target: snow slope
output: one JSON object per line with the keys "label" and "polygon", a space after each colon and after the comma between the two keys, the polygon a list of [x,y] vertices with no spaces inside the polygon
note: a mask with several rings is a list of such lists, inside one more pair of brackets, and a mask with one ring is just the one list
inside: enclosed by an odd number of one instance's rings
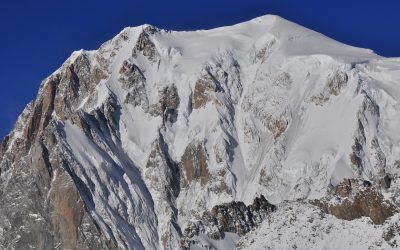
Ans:
{"label": "snow slope", "polygon": [[368,218],[358,219],[350,222],[338,219],[331,215],[327,215],[323,214],[313,206],[300,203],[292,204],[285,203],[277,210],[279,214],[274,214],[257,229],[251,232],[241,239],[237,244],[239,249],[340,249],[391,249],[397,246],[391,246],[382,237],[385,233],[391,224],[395,224],[398,220],[398,215],[394,216],[385,226],[378,227],[372,224]]}

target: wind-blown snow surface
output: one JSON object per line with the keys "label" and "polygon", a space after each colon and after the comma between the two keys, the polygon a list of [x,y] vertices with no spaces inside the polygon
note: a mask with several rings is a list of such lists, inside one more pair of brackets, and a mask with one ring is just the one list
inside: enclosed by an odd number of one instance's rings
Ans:
{"label": "wind-blown snow surface", "polygon": [[[179,237],[189,220],[198,218],[200,214],[218,204],[235,200],[249,203],[258,195],[263,195],[271,202],[277,204],[286,200],[323,198],[330,186],[338,184],[343,178],[358,177],[374,181],[382,177],[382,173],[397,173],[396,161],[400,160],[400,59],[383,58],[368,50],[347,46],[276,16],[265,16],[237,25],[209,30],[182,32],[159,30],[148,25],[124,29],[120,34],[96,51],[76,51],[54,75],[65,69],[81,56],[87,57],[91,68],[100,67],[106,74],[91,93],[81,97],[73,112],[89,124],[89,133],[70,118],[61,117],[54,111],[52,120],[62,132],[59,137],[67,158],[74,162],[74,171],[85,187],[80,189],[89,210],[104,232],[121,248],[138,249],[143,248],[152,249],[165,247],[168,241],[171,248],[179,248]],[[191,178],[182,161],[191,144],[205,150],[206,170],[200,173],[201,177]],[[166,117],[166,109],[159,115],[154,115],[162,90],[174,85],[179,99],[173,115]],[[201,79],[211,85],[209,89],[199,88],[206,100],[196,104],[196,85]],[[113,118],[98,118],[95,111],[114,108]],[[124,65],[130,68],[133,75],[128,86],[124,86]],[[273,243],[275,247],[290,248],[289,241]],[[334,229],[348,227],[352,222],[341,224],[335,220]],[[277,230],[278,224],[263,226],[261,230]],[[178,192],[169,190],[176,181],[181,184]],[[99,125],[94,124],[89,115],[106,122]],[[175,164],[180,168],[180,175],[173,174]],[[362,230],[365,223],[360,225],[348,230]],[[311,245],[316,248],[326,243],[317,242]],[[148,167],[153,162],[162,169]],[[352,153],[361,160],[352,161]],[[20,136],[16,131],[12,140]],[[267,241],[278,240],[272,236]]]}
{"label": "wind-blown snow surface", "polygon": [[338,219],[331,215],[326,215],[322,213],[313,206],[301,203],[292,204],[288,203],[284,203],[279,207],[278,212],[266,220],[260,227],[243,237],[237,244],[239,249],[320,249],[332,250],[335,249],[390,249],[392,248],[382,237],[388,226],[399,221],[398,215],[392,217],[388,223],[384,226],[374,226],[368,218],[363,218],[352,221],[346,221]]}

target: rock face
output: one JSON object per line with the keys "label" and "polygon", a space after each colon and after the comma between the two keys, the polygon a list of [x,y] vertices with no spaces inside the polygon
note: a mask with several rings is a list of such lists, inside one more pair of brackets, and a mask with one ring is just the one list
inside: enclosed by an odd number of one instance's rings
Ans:
{"label": "rock face", "polygon": [[[400,123],[399,60],[380,57],[368,50],[347,46],[275,16],[265,16],[238,25],[205,31],[181,32],[162,30],[149,25],[126,29],[95,51],[77,51],[56,71],[41,83],[36,99],[28,104],[0,146],[0,249],[177,249],[184,247],[234,248],[237,242],[250,247],[244,240],[260,228],[284,228],[276,216],[281,204],[285,212],[298,205],[304,208],[312,200],[323,212],[318,219],[324,223],[344,219],[354,233],[364,225],[360,221],[372,220],[382,232],[376,240],[395,246],[399,236],[395,221],[400,201],[400,135],[397,128]],[[301,224],[290,224],[286,236],[293,230],[302,228]],[[281,245],[275,242],[280,248],[291,248],[291,244]],[[316,218],[316,211],[305,214]]]}
{"label": "rock face", "polygon": [[398,212],[398,207],[389,200],[385,200],[381,194],[367,182],[365,182],[361,185],[359,181],[353,179],[349,180],[346,179],[336,187],[336,193],[340,198],[334,202],[324,201],[318,201],[318,200],[311,202],[316,206],[320,207],[323,212],[331,214],[341,219],[348,220],[352,220],[363,217],[370,217],[373,223],[378,224],[384,223],[386,219]]}
{"label": "rock face", "polygon": [[203,187],[208,182],[211,177],[208,169],[207,160],[208,158],[204,148],[204,145],[200,143],[194,143],[189,145],[185,150],[184,154],[182,156],[181,168],[185,175],[183,182],[183,186],[187,186],[195,181],[199,181]]}
{"label": "rock face", "polygon": [[313,96],[312,99],[317,105],[322,105],[323,103],[328,101],[331,95],[338,96],[340,93],[341,89],[345,87],[348,81],[348,75],[344,72],[338,71],[333,74],[333,75],[328,77],[326,86],[325,87],[323,91],[323,92],[316,96]]}
{"label": "rock face", "polygon": [[256,198],[253,203],[247,206],[242,202],[233,202],[220,205],[213,207],[211,211],[203,214],[200,220],[193,222],[185,229],[185,233],[182,242],[182,247],[185,249],[189,249],[192,244],[198,243],[194,238],[202,233],[213,239],[218,240],[225,238],[225,232],[235,233],[242,236],[261,224],[262,221],[272,212],[276,210],[276,206],[269,203],[264,196]]}
{"label": "rock face", "polygon": [[136,57],[138,56],[138,53],[140,53],[144,56],[148,58],[151,62],[156,62],[159,56],[155,45],[151,39],[150,37],[159,31],[158,29],[152,26],[148,26],[144,28],[143,29],[138,38],[135,46],[133,50],[133,56]]}
{"label": "rock face", "polygon": [[[0,195],[1,199],[0,203],[1,211],[0,215],[1,221],[0,226],[1,230],[0,247],[4,249],[25,249],[28,245],[40,249],[51,249],[57,247],[72,249],[114,248],[115,244],[106,238],[92,217],[88,212],[79,192],[79,187],[67,171],[68,167],[68,162],[61,158],[56,139],[52,133],[56,131],[54,127],[46,131],[41,140],[32,145],[28,154],[25,149],[26,145],[22,142],[14,144],[12,153],[8,152],[3,156],[2,174],[8,174],[2,178]],[[19,156],[14,159],[14,155]]]}
{"label": "rock face", "polygon": [[216,84],[213,80],[212,76],[208,75],[204,75],[199,79],[196,82],[193,95],[192,104],[193,109],[198,109],[204,106],[210,101],[212,100],[212,94],[216,92],[217,88]]}
{"label": "rock face", "polygon": [[155,116],[162,116],[164,122],[168,121],[172,123],[176,121],[177,117],[177,108],[179,107],[180,101],[176,86],[173,84],[162,89],[159,94],[159,102],[152,107],[151,114]]}
{"label": "rock face", "polygon": [[69,66],[65,67],[43,82],[36,101],[29,104],[19,118],[13,131],[8,137],[13,139],[4,142],[1,156],[0,207],[1,228],[0,247],[4,249],[24,249],[30,246],[40,249],[50,249],[56,247],[72,249],[115,248],[115,243],[106,238],[87,209],[79,185],[73,177],[69,169],[71,163],[62,156],[62,150],[60,146],[59,129],[52,120],[52,116],[55,112],[61,119],[65,119],[78,97],[78,91],[90,91],[90,84],[97,84],[99,79],[94,79],[83,53]]}
{"label": "rock face", "polygon": [[145,77],[142,72],[137,65],[131,64],[127,61],[124,61],[123,65],[119,72],[121,76],[119,80],[123,85],[123,86],[128,92],[125,98],[125,103],[129,103],[135,107],[141,105],[144,110],[148,111],[149,107],[145,85],[145,81],[146,81]]}
{"label": "rock face", "polygon": [[180,192],[180,171],[179,167],[170,157],[168,153],[168,147],[163,140],[163,136],[161,135],[159,140],[154,143],[152,152],[151,152],[146,166],[145,175],[145,180],[151,188],[153,197],[155,197],[159,202],[155,206],[156,211],[165,215],[159,218],[160,226],[158,232],[160,236],[160,241],[159,246],[165,249],[173,249],[180,245],[181,230],[178,224],[178,215],[176,207],[176,200]]}

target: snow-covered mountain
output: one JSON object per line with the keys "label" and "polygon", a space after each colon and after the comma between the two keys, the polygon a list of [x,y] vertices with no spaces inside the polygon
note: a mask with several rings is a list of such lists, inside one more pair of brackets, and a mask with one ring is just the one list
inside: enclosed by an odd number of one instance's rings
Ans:
{"label": "snow-covered mountain", "polygon": [[36,100],[28,104],[9,135],[2,142],[0,154],[0,249],[192,249],[212,248],[221,249],[357,249],[398,247],[400,236],[400,224],[398,219],[400,183],[400,59],[380,57],[369,50],[348,46],[276,16],[268,15],[241,24],[209,30],[182,32],[162,30],[150,25],[127,28],[96,51],[76,51],[60,68],[42,82]]}

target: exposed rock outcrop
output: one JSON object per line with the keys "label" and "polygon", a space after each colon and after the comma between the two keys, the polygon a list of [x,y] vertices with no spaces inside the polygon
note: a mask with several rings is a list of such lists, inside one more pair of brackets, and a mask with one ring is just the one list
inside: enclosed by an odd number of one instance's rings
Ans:
{"label": "exposed rock outcrop", "polygon": [[158,214],[164,214],[158,218],[159,228],[158,232],[160,236],[160,245],[165,249],[175,249],[180,245],[181,230],[178,224],[178,211],[176,208],[176,200],[180,191],[180,170],[178,166],[170,157],[168,153],[168,147],[164,140],[161,133],[159,139],[153,143],[153,148],[147,161],[145,173],[145,179],[156,202],[155,206]]}
{"label": "exposed rock outcrop", "polygon": [[149,104],[145,85],[146,79],[144,75],[137,65],[134,64],[127,61],[124,61],[122,66],[119,72],[120,76],[119,81],[123,83],[123,88],[127,90],[128,92],[125,99],[125,103],[129,103],[136,107],[137,106],[141,106],[146,113],[149,109]]}
{"label": "exposed rock outcrop", "polygon": [[206,105],[208,102],[212,100],[212,96],[217,90],[217,86],[210,75],[203,75],[201,78],[196,81],[192,100],[192,108],[194,109],[198,109]]}
{"label": "exposed rock outcrop", "polygon": [[201,219],[190,223],[185,230],[182,242],[182,247],[187,250],[191,244],[196,243],[195,235],[196,237],[201,233],[205,234],[209,237],[216,240],[225,238],[224,233],[228,232],[235,233],[242,236],[259,225],[270,213],[276,210],[276,207],[268,202],[262,195],[254,200],[253,203],[247,206],[242,202],[233,202],[220,205],[213,207],[211,211],[203,213]]}
{"label": "exposed rock outcrop", "polygon": [[335,188],[336,196],[329,200],[315,200],[311,203],[321,208],[323,212],[331,214],[341,219],[351,220],[363,217],[370,217],[373,223],[378,224],[384,223],[387,218],[392,216],[399,211],[399,208],[390,201],[383,198],[377,189],[369,185],[368,182],[363,182],[353,179],[346,179]]}
{"label": "exposed rock outcrop", "polygon": [[[54,99],[54,109],[57,116],[64,120],[68,119],[72,113],[74,113],[75,109],[81,105],[85,97],[95,95],[94,91],[96,87],[100,82],[102,80],[108,77],[105,67],[108,65],[106,62],[102,63],[105,59],[101,56],[99,56],[95,59],[91,58],[90,53],[83,51],[79,52],[74,52],[78,54],[69,60],[72,60],[58,72],[50,77],[50,80],[56,82],[57,88],[56,95]],[[90,60],[96,60],[95,64]]]}
{"label": "exposed rock outcrop", "polygon": [[195,181],[199,181],[203,185],[207,184],[207,183],[211,177],[210,173],[209,173],[207,160],[208,158],[203,144],[199,142],[194,142],[189,144],[186,149],[181,159],[180,166],[183,171],[184,175],[183,182],[183,187],[186,187]]}
{"label": "exposed rock outcrop", "polygon": [[266,43],[264,47],[263,47],[255,53],[254,63],[255,62],[257,62],[264,63],[272,52],[273,49],[276,43],[276,39],[272,39]]}
{"label": "exposed rock outcrop", "polygon": [[88,212],[74,181],[66,170],[68,163],[61,160],[57,146],[57,140],[52,134],[57,133],[54,126],[49,127],[43,133],[43,137],[34,141],[31,145],[29,154],[25,153],[24,144],[17,148],[15,144],[13,153],[20,157],[12,159],[12,164],[19,168],[4,169],[5,160],[0,166],[3,170],[0,185],[0,205],[1,209],[0,216],[0,248],[5,249],[25,249],[27,245],[40,249],[66,248],[71,249],[112,249],[116,246],[106,238]]}
{"label": "exposed rock outcrop", "polygon": [[28,126],[25,128],[24,135],[26,139],[28,148],[30,147],[31,143],[35,141],[36,137],[42,134],[44,129],[48,124],[51,118],[54,108],[54,101],[56,93],[56,82],[51,80],[44,84],[38,99],[35,104],[34,110],[29,120]]}
{"label": "exposed rock outcrop", "polygon": [[311,100],[317,105],[322,105],[330,99],[330,96],[338,96],[341,90],[346,86],[349,79],[348,75],[344,72],[340,70],[339,70],[334,73],[328,76],[327,82],[324,89],[323,89],[322,93],[319,94],[312,97]]}
{"label": "exposed rock outcrop", "polygon": [[137,57],[139,52],[140,52],[152,62],[157,62],[159,59],[159,55],[156,48],[155,44],[153,42],[150,37],[159,31],[156,27],[150,25],[146,27],[145,27],[139,37],[133,50],[133,57]]}
{"label": "exposed rock outcrop", "polygon": [[173,84],[171,85],[163,88],[159,93],[159,102],[152,106],[150,113],[155,116],[162,116],[163,118],[163,122],[169,121],[170,122],[175,122],[177,118],[177,110],[180,103],[180,100],[176,86]]}

